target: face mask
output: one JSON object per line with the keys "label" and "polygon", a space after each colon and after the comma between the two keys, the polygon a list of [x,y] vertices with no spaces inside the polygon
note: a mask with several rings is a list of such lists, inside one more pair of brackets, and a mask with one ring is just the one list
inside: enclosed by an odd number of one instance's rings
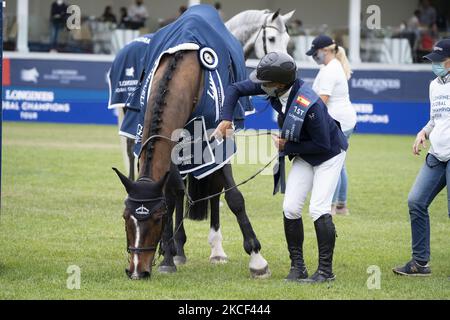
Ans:
{"label": "face mask", "polygon": [[261,85],[261,87],[268,96],[277,98],[278,97],[284,94],[289,88],[288,88],[268,87],[264,85]]}
{"label": "face mask", "polygon": [[432,70],[435,75],[439,77],[445,77],[448,73],[450,70],[444,67],[444,63],[433,63],[432,66]]}
{"label": "face mask", "polygon": [[317,53],[313,55],[313,58],[315,62],[319,65],[320,65],[324,64],[325,60],[325,52],[321,51],[318,51]]}

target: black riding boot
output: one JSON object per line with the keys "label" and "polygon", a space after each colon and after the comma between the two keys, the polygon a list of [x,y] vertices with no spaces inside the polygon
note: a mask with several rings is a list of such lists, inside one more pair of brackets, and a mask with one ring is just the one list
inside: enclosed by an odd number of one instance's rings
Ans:
{"label": "black riding boot", "polygon": [[303,227],[302,218],[298,219],[288,219],[284,216],[284,226],[287,245],[290,256],[291,262],[291,266],[290,271],[285,280],[288,281],[296,281],[300,279],[306,279],[308,276],[307,270],[303,258],[303,248],[304,232]]}
{"label": "black riding boot", "polygon": [[332,216],[329,214],[327,214],[322,216],[314,222],[316,233],[318,245],[319,257],[319,263],[317,271],[309,278],[301,281],[303,282],[312,283],[316,283],[335,280],[335,276],[332,271],[332,266],[333,254],[335,245],[336,233],[335,226],[332,220]]}

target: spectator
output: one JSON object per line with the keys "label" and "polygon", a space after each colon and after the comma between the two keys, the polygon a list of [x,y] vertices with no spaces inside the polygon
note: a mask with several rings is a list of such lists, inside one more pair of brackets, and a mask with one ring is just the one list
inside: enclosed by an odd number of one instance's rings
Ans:
{"label": "spectator", "polygon": [[131,28],[130,27],[130,19],[128,15],[128,11],[126,7],[121,7],[120,10],[120,19],[118,28],[125,29]]}
{"label": "spectator", "polygon": [[[326,105],[329,115],[334,119],[339,122],[343,135],[347,142],[354,131],[356,126],[357,116],[350,100],[348,80],[351,78],[352,71],[348,60],[344,48],[340,46],[331,38],[325,35],[320,35],[313,40],[311,49],[305,54],[313,57],[314,61],[319,65],[323,65],[320,70],[315,79],[312,88]],[[338,181],[332,201],[331,214],[335,214],[348,215],[347,199],[348,179],[345,163],[341,168]]]}
{"label": "spectator", "polygon": [[420,24],[428,26],[433,25],[436,23],[437,17],[436,9],[432,6],[430,0],[421,0],[420,11]]}
{"label": "spectator", "polygon": [[[438,34],[437,25],[433,24],[423,31],[421,35],[420,41],[418,45],[417,56],[419,57],[429,53],[433,51],[434,44],[438,38]],[[420,61],[420,60],[416,62],[421,62],[424,60]]]}
{"label": "spectator", "polygon": [[408,39],[410,45],[413,58],[414,63],[419,59],[415,54],[419,44],[420,34],[421,30],[420,17],[421,12],[417,8],[413,14],[404,24],[405,26],[404,30],[400,30],[399,37]]}
{"label": "spectator", "polygon": [[113,12],[112,11],[112,7],[107,5],[104,11],[103,15],[102,15],[100,20],[103,22],[110,22],[115,24],[117,23],[117,19]]}
{"label": "spectator", "polygon": [[419,31],[420,27],[420,19],[421,11],[417,9],[416,11],[415,9],[413,16],[410,17],[407,23],[407,30],[415,33]]}
{"label": "spectator", "polygon": [[288,23],[287,27],[290,36],[295,36],[304,35],[306,34],[304,30],[303,29],[303,22],[299,19],[295,19]]}
{"label": "spectator", "polygon": [[146,8],[144,5],[142,0],[136,0],[135,4],[131,5],[128,11],[128,16],[130,19],[132,29],[138,29],[144,26],[147,18],[149,16]]}
{"label": "spectator", "polygon": [[63,0],[57,0],[52,3],[50,17],[52,30],[51,31],[51,51],[56,51],[58,43],[58,36],[61,30],[64,26],[66,20],[67,10],[67,6]]}

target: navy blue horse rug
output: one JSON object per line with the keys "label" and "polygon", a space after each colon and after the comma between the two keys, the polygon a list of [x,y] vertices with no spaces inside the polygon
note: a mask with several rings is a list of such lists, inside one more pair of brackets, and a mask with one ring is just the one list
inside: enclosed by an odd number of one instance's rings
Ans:
{"label": "navy blue horse rug", "polygon": [[[244,80],[246,76],[244,55],[241,45],[225,26],[218,13],[211,5],[197,5],[190,8],[173,23],[161,29],[153,35],[150,46],[148,46],[143,59],[143,68],[147,70],[144,78],[139,85],[139,94],[131,98],[133,102],[139,97],[139,105],[138,116],[133,112],[127,112],[121,130],[124,135],[136,137],[136,143],[135,154],[139,154],[145,113],[148,99],[151,93],[152,81],[163,55],[186,50],[198,52],[198,58],[203,70],[204,80],[203,93],[196,107],[184,129],[181,142],[177,150],[177,163],[181,174],[191,173],[195,178],[200,179],[219,169],[230,160],[236,149],[233,139],[209,142],[208,133],[218,125],[224,101],[224,89],[231,83]],[[251,110],[250,101],[246,98],[241,98],[238,103],[234,116],[234,123],[237,130],[242,129],[246,110]]]}
{"label": "navy blue horse rug", "polygon": [[[138,119],[132,119],[132,116],[137,117],[140,109],[139,100],[135,101],[131,100],[139,90],[139,86],[141,79],[145,74],[143,59],[148,48],[153,34],[147,34],[133,40],[120,50],[117,54],[108,73],[109,91],[109,96],[108,109],[125,108],[126,111],[130,109],[137,111],[128,115],[127,120],[132,126]],[[124,132],[120,132],[120,134],[133,139],[137,138],[133,135],[130,135]]]}

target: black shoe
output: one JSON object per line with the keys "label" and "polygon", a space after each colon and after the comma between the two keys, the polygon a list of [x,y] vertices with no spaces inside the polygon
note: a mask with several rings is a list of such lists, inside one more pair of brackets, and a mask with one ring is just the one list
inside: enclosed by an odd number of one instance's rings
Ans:
{"label": "black shoe", "polygon": [[307,269],[304,263],[302,245],[303,247],[304,233],[302,219],[288,219],[284,216],[284,226],[287,245],[291,261],[291,266],[290,271],[285,280],[288,281],[296,281],[300,279],[303,279],[308,277]]}
{"label": "black shoe", "polygon": [[285,279],[285,281],[297,281],[308,278],[308,273],[306,267],[304,267],[301,269],[295,267],[291,267],[289,273]]}
{"label": "black shoe", "polygon": [[407,276],[430,276],[431,274],[431,270],[427,263],[425,266],[422,266],[415,261],[416,260],[410,260],[406,265],[399,267],[393,268],[393,271],[395,274]]}
{"label": "black shoe", "polygon": [[321,283],[325,282],[334,281],[336,277],[333,273],[329,273],[319,270],[317,270],[312,276],[306,279],[302,279],[298,280],[299,282],[304,283]]}

